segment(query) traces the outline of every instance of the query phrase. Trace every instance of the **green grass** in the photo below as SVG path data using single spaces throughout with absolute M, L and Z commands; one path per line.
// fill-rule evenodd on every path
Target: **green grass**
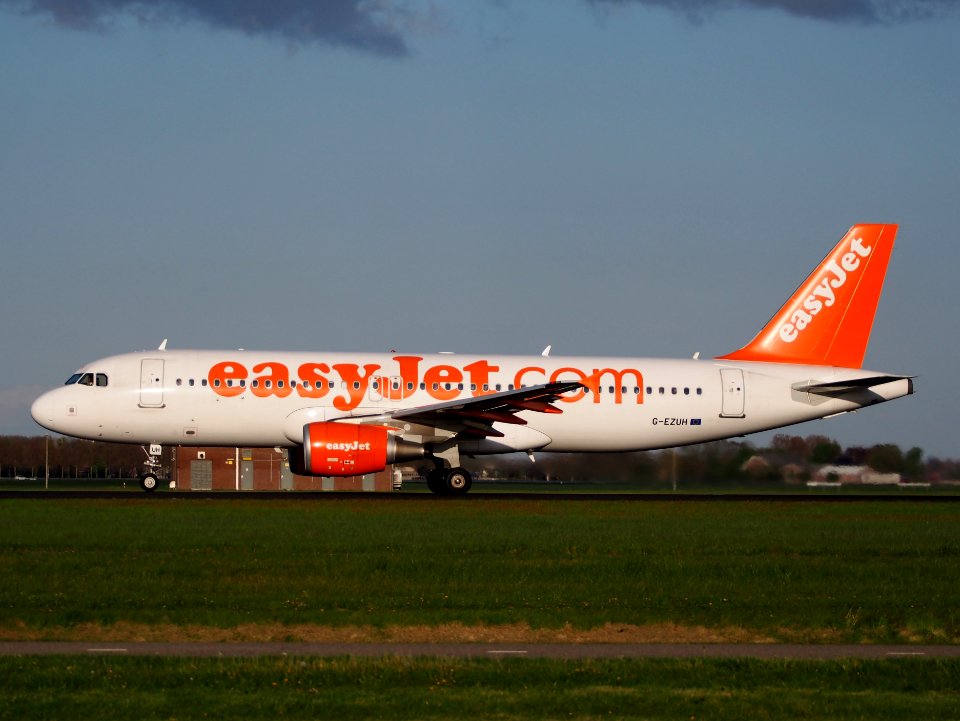
M 960 633 L 956 578 L 960 578 L 960 508 L 957 504 L 870 502 L 831 504 L 760 502 L 575 502 L 423 499 L 400 502 L 367 498 L 301 503 L 290 501 L 163 501 L 139 498 L 119 501 L 0 500 L 0 632 L 10 638 L 14 628 L 58 630 L 86 623 L 196 624 L 227 628 L 243 624 L 407 626 L 525 624 L 535 628 L 594 628 L 607 624 L 674 624 L 712 628 L 739 627 L 770 638 L 845 641 L 958 641 Z
M 117 721 L 125 719 L 277 718 L 394 719 L 594 719 L 602 717 L 658 719 L 939 719 L 960 718 L 960 660 L 926 660 L 806 662 L 739 660 L 606 660 L 602 661 L 385 659 L 314 659 L 310 658 L 210 659 L 36 657 L 24 659 L 0 659 L 0 720 L 107 718 Z

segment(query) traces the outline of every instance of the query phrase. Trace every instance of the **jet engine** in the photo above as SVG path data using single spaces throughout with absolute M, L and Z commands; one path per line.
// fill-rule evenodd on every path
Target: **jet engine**
M 315 422 L 303 426 L 303 455 L 290 451 L 291 470 L 295 473 L 316 476 L 355 476 L 381 471 L 389 464 L 422 458 L 426 455 L 423 446 L 392 435 L 386 427 L 336 422 Z

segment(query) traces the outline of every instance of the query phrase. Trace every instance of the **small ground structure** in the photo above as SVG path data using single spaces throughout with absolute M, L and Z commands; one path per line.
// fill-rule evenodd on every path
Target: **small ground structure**
M 179 490 L 223 490 L 276 491 L 280 490 L 353 491 L 387 492 L 394 489 L 394 468 L 389 466 L 377 474 L 342 478 L 303 476 L 291 473 L 285 449 L 272 448 L 232 448 L 210 447 L 201 448 L 181 446 L 175 449 L 172 479 Z

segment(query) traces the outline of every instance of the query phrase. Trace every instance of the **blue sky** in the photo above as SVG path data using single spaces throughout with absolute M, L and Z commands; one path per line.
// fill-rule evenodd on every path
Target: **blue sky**
M 892 442 L 946 458 L 960 456 L 954 418 L 957 345 L 956 231 L 960 224 L 960 82 L 960 14 L 947 2 L 748 0 L 631 1 L 543 0 L 265 2 L 0 0 L 0 293 L 0 433 L 40 434 L 28 415 L 31 399 L 90 359 L 170 342 L 169 346 L 537 353 L 550 342 L 556 355 L 709 356 L 727 352 L 747 342 L 848 227 L 856 222 L 898 222 L 901 227 L 866 361 L 869 369 L 918 375 L 916 396 L 850 416 L 798 426 L 792 432 L 828 434 L 846 445 Z

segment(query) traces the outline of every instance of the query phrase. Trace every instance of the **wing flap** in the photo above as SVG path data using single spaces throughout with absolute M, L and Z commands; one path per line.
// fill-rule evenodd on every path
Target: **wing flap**
M 375 417 L 379 420 L 388 419 L 396 421 L 403 421 L 442 429 L 468 437 L 503 437 L 503 433 L 492 427 L 494 423 L 526 425 L 527 421 L 516 414 L 525 411 L 557 414 L 563 411 L 554 405 L 564 394 L 585 387 L 578 381 L 561 381 L 462 399 L 386 412 Z

